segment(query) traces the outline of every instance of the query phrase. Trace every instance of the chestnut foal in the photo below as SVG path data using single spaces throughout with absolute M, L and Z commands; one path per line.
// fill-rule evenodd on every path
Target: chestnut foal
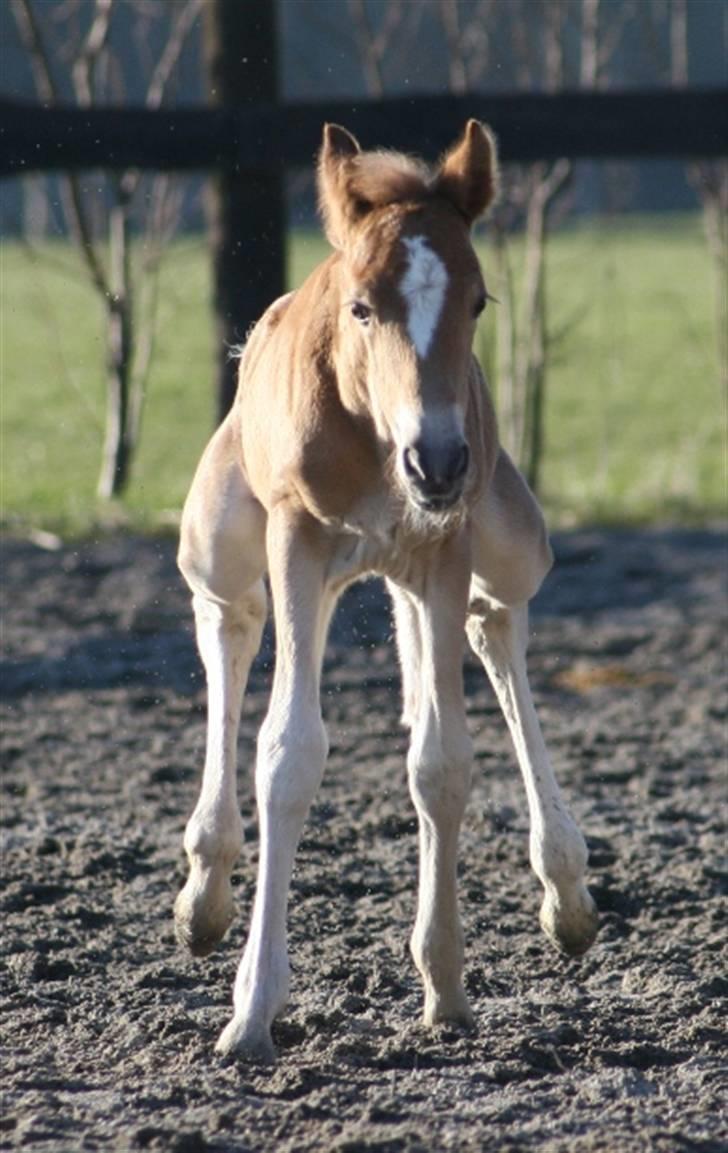
M 230 875 L 243 839 L 236 794 L 236 744 L 242 697 L 266 617 L 265 573 L 270 580 L 276 634 L 276 664 L 269 710 L 258 737 L 256 787 L 260 826 L 259 872 L 250 932 L 234 987 L 234 1012 L 216 1047 L 257 1062 L 274 1057 L 270 1026 L 288 999 L 287 899 L 298 839 L 325 766 L 327 739 L 319 704 L 320 673 L 327 628 L 337 597 L 350 582 L 373 572 L 384 576 L 393 600 L 403 682 L 404 720 L 412 733 L 406 767 L 419 822 L 419 900 L 410 948 L 425 985 L 424 1022 L 473 1023 L 462 982 L 463 944 L 456 887 L 458 833 L 470 786 L 473 753 L 466 723 L 462 670 L 465 634 L 490 676 L 515 744 L 530 810 L 530 861 L 545 890 L 540 920 L 547 934 L 570 955 L 585 951 L 596 936 L 596 910 L 584 882 L 586 845 L 559 793 L 534 709 L 526 676 L 527 605 L 552 563 L 541 512 L 521 476 L 499 444 L 494 410 L 472 348 L 476 321 L 488 297 L 471 240 L 469 227 L 491 204 L 497 185 L 495 145 L 487 128 L 473 120 L 435 170 L 398 153 L 364 152 L 343 128 L 326 125 L 318 170 L 321 211 L 333 252 L 297 290 L 275 301 L 255 327 L 241 357 L 237 401 L 204 453 L 184 509 L 178 562 L 193 594 L 198 644 L 208 679 L 208 736 L 201 793 L 183 839 L 191 870 L 174 908 L 179 938 L 196 954 L 205 954 L 222 938 L 233 917 Z

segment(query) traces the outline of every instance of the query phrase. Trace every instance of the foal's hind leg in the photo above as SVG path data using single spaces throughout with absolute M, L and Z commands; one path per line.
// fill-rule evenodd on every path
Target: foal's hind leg
M 175 918 L 178 937 L 196 955 L 207 954 L 223 936 L 234 914 L 230 876 L 242 842 L 242 826 L 238 808 L 236 784 L 236 744 L 241 705 L 250 666 L 259 646 L 266 610 L 266 597 L 261 577 L 265 564 L 264 537 L 265 515 L 249 491 L 236 459 L 232 429 L 228 420 L 215 434 L 200 464 L 184 510 L 179 557 L 180 567 L 192 590 L 198 646 L 206 671 L 208 694 L 208 721 L 206 756 L 200 797 L 186 828 L 184 843 L 190 866 L 189 877 L 175 904 Z
M 407 761 L 410 789 L 419 818 L 419 888 L 417 914 L 411 941 L 412 954 L 423 979 L 425 991 L 424 1023 L 452 1022 L 470 1027 L 473 1017 L 462 985 L 463 937 L 457 899 L 457 855 L 459 831 L 470 787 L 472 745 L 467 731 L 462 680 L 463 635 L 470 570 L 467 542 L 463 537 L 444 543 L 428 561 L 414 588 L 404 591 L 389 583 L 395 604 L 405 700 L 405 718 L 411 726 L 411 742 Z
M 585 842 L 560 795 L 532 701 L 526 669 L 528 626 L 527 599 L 535 593 L 552 562 L 539 508 L 509 459 L 501 452 L 491 489 L 474 516 L 473 541 L 473 575 L 467 632 L 470 643 L 487 670 L 512 735 L 527 794 L 531 825 L 530 850 L 531 865 L 544 886 L 545 895 L 541 910 L 541 924 L 548 936 L 564 951 L 575 956 L 582 953 L 593 943 L 597 930 L 596 908 L 583 880 L 588 857 Z

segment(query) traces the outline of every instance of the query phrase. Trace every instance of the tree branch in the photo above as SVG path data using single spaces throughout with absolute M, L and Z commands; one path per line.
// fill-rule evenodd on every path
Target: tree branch
M 381 96 L 385 93 L 381 67 L 384 56 L 391 43 L 392 38 L 403 17 L 404 9 L 402 0 L 388 0 L 381 27 L 375 35 L 370 20 L 366 0 L 349 0 L 349 8 L 356 40 L 368 90 L 371 96 Z
M 99 256 L 93 244 L 90 225 L 86 212 L 78 176 L 68 173 L 61 185 L 64 211 L 68 224 L 81 251 L 91 279 L 98 292 L 106 298 L 109 294 L 108 280 Z M 37 22 L 31 0 L 12 0 L 13 11 L 23 46 L 28 52 L 32 63 L 34 78 L 39 97 L 49 103 L 58 102 L 59 94 L 50 65 L 50 58 Z
M 167 85 L 180 57 L 188 35 L 195 21 L 202 11 L 204 0 L 189 0 L 182 6 L 175 7 L 176 15 L 168 41 L 154 71 L 146 94 L 146 105 L 150 108 L 159 107 L 163 101 Z
M 176 14 L 169 37 L 151 78 L 147 91 L 145 103 L 150 108 L 157 108 L 162 104 L 168 83 L 178 63 L 189 33 L 196 19 L 200 14 L 204 5 L 204 0 L 187 0 L 184 4 L 175 8 Z M 130 200 L 135 194 L 141 178 L 140 172 L 131 170 L 125 173 L 121 180 L 121 187 L 125 196 Z
M 131 377 L 129 429 L 129 438 L 133 449 L 138 445 L 147 389 L 147 384 L 157 338 L 159 285 L 162 258 L 166 247 L 179 222 L 181 195 L 167 174 L 161 174 L 153 181 L 150 210 L 144 246 L 143 269 L 139 306 L 136 321 L 137 335 L 134 361 Z
M 93 86 L 97 64 L 106 44 L 114 0 L 96 0 L 95 14 L 80 52 L 74 64 L 72 72 L 75 94 L 80 107 L 90 107 L 94 100 Z
M 461 28 L 457 0 L 439 0 L 439 12 L 447 46 L 447 54 L 449 78 L 449 89 L 454 93 L 461 94 L 467 91 L 468 83 L 467 69 L 463 49 L 463 36 Z
M 28 55 L 31 66 L 36 91 L 40 99 L 44 104 L 58 102 L 58 90 L 51 70 L 50 61 L 30 0 L 11 0 L 11 6 L 22 44 Z

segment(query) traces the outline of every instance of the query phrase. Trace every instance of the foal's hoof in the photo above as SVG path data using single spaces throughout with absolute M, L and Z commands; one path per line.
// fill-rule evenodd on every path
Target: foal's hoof
M 272 1065 L 276 1060 L 276 1051 L 269 1031 L 266 1027 L 254 1028 L 249 1023 L 236 1021 L 234 1017 L 221 1033 L 214 1050 L 220 1055 L 237 1059 L 245 1064 L 256 1065 Z
M 234 917 L 234 905 L 231 886 L 227 883 L 219 889 L 216 900 L 211 902 L 205 892 L 196 887 L 190 892 L 190 881 L 180 892 L 175 903 L 174 915 L 176 936 L 181 945 L 186 948 L 195 956 L 203 957 L 211 953 L 224 936 Z
M 570 956 L 580 956 L 588 950 L 597 936 L 599 920 L 596 906 L 587 888 L 581 884 L 569 898 L 548 892 L 545 897 L 540 911 L 540 923 L 545 933 L 560 950 Z
M 475 1031 L 475 1019 L 463 989 L 460 989 L 448 996 L 426 995 L 423 1022 L 426 1026 L 447 1025 L 469 1032 Z

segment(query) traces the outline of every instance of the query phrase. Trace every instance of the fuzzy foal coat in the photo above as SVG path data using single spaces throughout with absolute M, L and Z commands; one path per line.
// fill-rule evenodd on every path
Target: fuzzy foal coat
M 471 350 L 476 318 L 488 296 L 470 238 L 470 225 L 489 206 L 498 183 L 494 143 L 486 128 L 470 120 L 463 136 L 434 171 L 400 154 L 363 152 L 344 128 L 326 127 L 319 165 L 321 211 L 334 252 L 297 291 L 275 301 L 254 329 L 242 355 L 237 402 L 201 459 L 184 511 L 178 562 L 193 594 L 198 643 L 208 682 L 208 738 L 201 793 L 184 835 L 191 872 L 174 908 L 179 938 L 195 953 L 207 953 L 223 936 L 233 916 L 230 874 L 243 840 L 236 796 L 236 742 L 242 695 L 265 621 L 267 573 L 276 625 L 276 666 L 269 710 L 258 739 L 256 789 L 260 823 L 258 881 L 248 941 L 236 976 L 233 1016 L 218 1041 L 218 1049 L 255 1061 L 272 1059 L 271 1025 L 290 992 L 286 923 L 289 884 L 301 829 L 324 769 L 328 745 L 319 705 L 320 671 L 328 623 L 339 593 L 351 581 L 373 572 L 385 577 L 393 601 L 403 682 L 403 720 L 411 731 L 407 775 L 419 820 L 420 863 L 418 908 L 410 946 L 425 987 L 425 1022 L 474 1022 L 462 983 L 463 947 L 456 886 L 458 833 L 470 785 L 472 747 L 467 731 L 461 667 L 465 635 L 491 678 L 513 738 L 529 806 L 531 863 L 544 888 L 541 924 L 558 946 L 573 954 L 587 949 L 596 932 L 596 912 L 584 882 L 586 846 L 560 796 L 534 710 L 526 674 L 527 604 L 552 562 L 542 516 L 523 479 L 499 445 L 492 403 Z

